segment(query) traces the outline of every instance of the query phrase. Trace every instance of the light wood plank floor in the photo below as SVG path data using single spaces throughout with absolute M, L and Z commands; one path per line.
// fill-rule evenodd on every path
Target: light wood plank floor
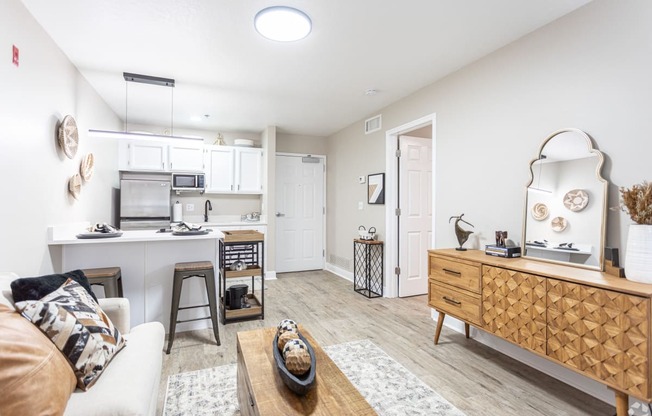
M 614 408 L 574 388 L 462 335 L 444 327 L 438 347 L 434 347 L 433 340 L 435 326 L 425 296 L 397 299 L 376 298 L 368 299 L 354 292 L 351 283 L 328 272 L 327 271 L 279 274 L 278 279 L 266 282 L 266 307 L 265 320 L 220 325 L 221 347 L 215 345 L 211 330 L 194 331 L 177 334 L 171 354 L 165 355 L 159 397 L 159 414 L 163 408 L 167 378 L 171 374 L 213 367 L 236 362 L 236 332 L 275 325 L 284 318 L 291 318 L 304 325 L 322 346 L 363 339 L 370 339 L 388 354 L 415 374 L 428 385 L 469 416 L 560 416 L 564 415 L 609 416 L 616 414 Z

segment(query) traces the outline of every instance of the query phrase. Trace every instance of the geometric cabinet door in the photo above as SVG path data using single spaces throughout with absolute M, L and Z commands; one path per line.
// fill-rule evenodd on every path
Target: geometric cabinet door
M 650 299 L 548 278 L 548 318 L 548 330 L 547 355 L 570 367 L 639 398 L 650 398 L 648 335 L 649 321 Z

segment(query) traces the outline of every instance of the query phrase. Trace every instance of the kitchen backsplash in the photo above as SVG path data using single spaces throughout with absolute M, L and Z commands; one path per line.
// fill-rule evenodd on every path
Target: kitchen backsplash
M 196 193 L 191 194 L 171 195 L 171 203 L 173 204 L 178 200 L 182 205 L 182 216 L 203 216 L 204 213 L 205 201 L 210 199 L 213 210 L 208 212 L 212 216 L 223 215 L 239 215 L 254 211 L 261 212 L 261 195 L 234 195 L 208 194 L 200 195 Z M 187 207 L 188 203 L 194 205 L 194 211 L 188 211 Z

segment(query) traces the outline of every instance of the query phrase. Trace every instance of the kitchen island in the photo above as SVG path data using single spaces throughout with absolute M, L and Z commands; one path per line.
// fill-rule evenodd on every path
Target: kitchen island
M 121 236 L 112 238 L 78 239 L 76 235 L 85 231 L 88 224 L 81 224 L 50 227 L 48 231 L 48 240 L 55 271 L 62 272 L 77 269 L 105 267 L 120 267 L 122 271 L 122 280 L 124 296 L 130 300 L 132 325 L 154 321 L 162 322 L 168 332 L 174 266 L 176 262 L 207 261 L 213 262 L 217 281 L 218 277 L 218 240 L 224 236 L 219 229 L 206 227 L 212 230 L 204 235 L 174 235 L 170 233 L 158 233 L 154 230 L 144 230 L 124 231 Z M 191 278 L 184 283 L 180 305 L 184 306 L 200 304 L 208 304 L 204 280 L 197 278 Z M 177 331 L 185 331 L 210 327 L 210 319 L 177 324 Z M 185 310 L 180 313 L 180 319 L 192 319 L 207 316 L 209 312 L 203 308 Z

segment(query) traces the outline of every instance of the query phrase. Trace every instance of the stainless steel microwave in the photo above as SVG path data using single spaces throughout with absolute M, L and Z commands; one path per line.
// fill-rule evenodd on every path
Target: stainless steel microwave
M 180 191 L 183 190 L 191 190 L 204 191 L 205 187 L 205 175 L 202 173 L 172 173 L 172 189 Z

